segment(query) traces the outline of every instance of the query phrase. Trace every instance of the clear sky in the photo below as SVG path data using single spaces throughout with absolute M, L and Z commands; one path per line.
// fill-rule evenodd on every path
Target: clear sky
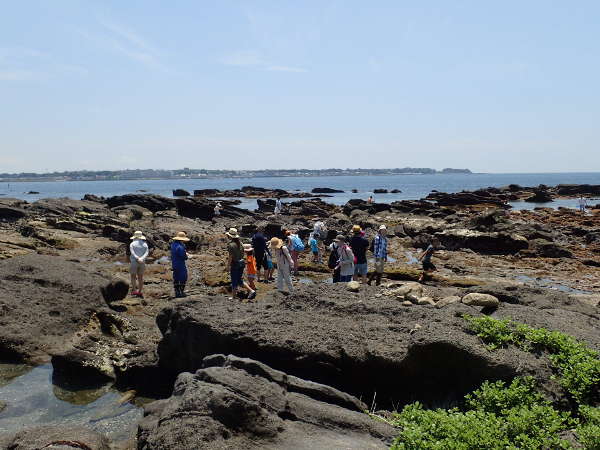
M 600 1 L 507 0 L 503 1 L 344 1 L 124 0 L 102 1 L 66 0 L 5 0 L 0 13 L 0 172 L 141 168 L 225 168 L 229 169 L 357 167 L 456 167 L 491 172 L 600 171 L 600 26 Z

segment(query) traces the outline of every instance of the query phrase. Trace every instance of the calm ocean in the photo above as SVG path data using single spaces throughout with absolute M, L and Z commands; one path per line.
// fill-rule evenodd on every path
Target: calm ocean
M 88 193 L 106 197 L 144 191 L 171 197 L 173 189 L 180 188 L 188 190 L 211 188 L 223 189 L 233 189 L 248 185 L 269 188 L 278 188 L 290 191 L 309 191 L 316 187 L 328 187 L 346 191 L 326 200 L 336 204 L 343 204 L 352 198 L 366 198 L 372 194 L 373 189 L 400 189 L 402 193 L 374 195 L 375 201 L 388 202 L 398 200 L 423 198 L 433 190 L 448 192 L 455 192 L 492 186 L 499 187 L 514 183 L 524 186 L 551 185 L 571 183 L 580 184 L 600 184 L 600 173 L 563 173 L 541 174 L 445 174 L 423 175 L 366 176 L 251 178 L 196 180 L 187 179 L 175 180 L 82 181 L 62 182 L 22 182 L 4 183 L 0 185 L 0 197 L 14 197 L 34 201 L 40 198 L 61 197 L 79 199 Z M 560 200 L 548 205 L 553 207 L 562 206 L 575 207 L 575 200 Z M 249 208 L 257 207 L 255 200 L 245 200 L 242 206 Z M 532 204 L 514 203 L 515 208 L 531 208 Z M 41 194 L 25 194 L 30 191 L 37 191 Z M 360 193 L 352 194 L 351 189 L 357 189 Z

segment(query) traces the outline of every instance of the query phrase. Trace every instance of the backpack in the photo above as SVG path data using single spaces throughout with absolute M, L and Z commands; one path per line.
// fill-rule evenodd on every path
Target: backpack
M 293 250 L 298 252 L 302 251 L 306 248 L 305 247 L 301 239 L 296 235 L 292 235 L 291 238 Z
M 334 248 L 331 252 L 328 259 L 328 265 L 329 269 L 334 269 L 337 267 L 338 259 L 337 249 Z

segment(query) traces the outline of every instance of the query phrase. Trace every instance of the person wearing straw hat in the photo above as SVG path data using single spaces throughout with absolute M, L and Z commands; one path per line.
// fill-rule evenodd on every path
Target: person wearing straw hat
M 290 293 L 293 291 L 293 286 L 291 276 L 291 272 L 295 266 L 289 251 L 282 240 L 274 236 L 269 243 L 270 250 L 275 253 L 272 255 L 276 258 L 277 264 L 277 281 L 276 285 L 278 290 L 284 292 L 284 283 L 286 284 Z
M 232 298 L 237 297 L 238 288 L 243 287 L 247 289 L 249 293 L 248 298 L 252 299 L 256 297 L 256 291 L 250 287 L 250 286 L 243 278 L 246 262 L 243 246 L 239 235 L 237 229 L 231 227 L 228 232 L 225 233 L 230 240 L 227 247 L 228 253 L 228 264 L 230 271 L 232 290 Z
M 130 238 L 131 242 L 129 246 L 130 254 L 130 267 L 132 296 L 136 296 L 143 297 L 143 277 L 145 269 L 145 260 L 150 252 L 146 240 L 146 238 L 141 231 L 135 231 L 134 235 Z
M 185 292 L 185 288 L 188 278 L 186 263 L 188 256 L 185 245 L 190 239 L 187 237 L 185 232 L 182 231 L 177 233 L 175 237 L 172 238 L 171 249 L 171 256 L 173 276 L 173 283 L 176 298 L 181 298 L 186 296 Z

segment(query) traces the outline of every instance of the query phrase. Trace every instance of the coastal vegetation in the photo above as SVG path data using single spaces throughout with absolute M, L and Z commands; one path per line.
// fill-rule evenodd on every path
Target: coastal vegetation
M 600 408 L 596 406 L 598 402 L 598 386 L 600 382 L 600 360 L 597 353 L 585 344 L 566 334 L 541 328 L 536 328 L 507 319 L 501 320 L 486 316 L 476 317 L 465 315 L 470 331 L 478 335 L 491 351 L 512 345 L 526 351 L 539 353 L 547 356 L 555 372 L 558 383 L 569 394 L 570 407 L 560 409 L 544 398 L 532 377 L 516 377 L 509 384 L 503 381 L 484 382 L 481 387 L 465 397 L 463 406 L 449 409 L 426 410 L 419 401 L 411 404 L 384 420 L 401 430 L 392 448 L 396 450 L 419 449 L 510 449 L 575 448 L 575 441 L 588 450 L 600 450 Z

